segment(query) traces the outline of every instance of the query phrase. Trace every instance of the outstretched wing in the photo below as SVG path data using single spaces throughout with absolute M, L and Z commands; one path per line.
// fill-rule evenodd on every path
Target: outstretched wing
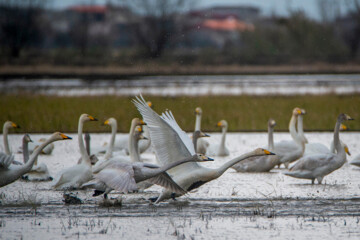
M 134 172 L 132 167 L 131 164 L 119 163 L 115 164 L 111 164 L 106 168 L 100 171 L 98 174 L 94 175 L 94 178 L 104 183 L 106 186 L 121 192 L 128 193 L 126 192 L 137 190 L 137 186 L 134 177 Z
M 155 177 L 148 179 L 147 181 L 151 182 L 151 183 L 159 185 L 165 188 L 170 190 L 172 192 L 178 193 L 182 195 L 186 193 L 187 192 L 176 183 L 174 181 L 165 171 L 164 173 L 160 174 Z
M 14 156 L 12 155 L 8 155 L 2 152 L 0 152 L 0 168 L 7 169 L 8 169 L 10 165 L 11 165 L 14 160 Z
M 156 155 L 161 164 L 164 165 L 169 163 L 178 161 L 185 158 L 189 157 L 195 154 L 195 150 L 191 140 L 184 131 L 182 131 L 171 112 L 167 111 L 160 116 L 149 107 L 142 96 L 137 97 L 131 101 L 135 104 L 135 105 L 141 114 L 149 129 L 151 141 L 152 146 L 155 150 Z M 196 163 L 193 164 L 197 165 Z

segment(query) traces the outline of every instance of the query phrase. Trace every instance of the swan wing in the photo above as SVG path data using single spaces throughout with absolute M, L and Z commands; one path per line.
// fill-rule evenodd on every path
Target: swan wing
M 312 155 L 306 156 L 298 160 L 294 166 L 289 169 L 291 171 L 304 171 L 302 170 L 312 171 L 318 168 L 324 167 L 325 166 L 329 164 L 336 156 L 335 154 L 314 154 L 316 155 Z
M 134 172 L 132 167 L 131 164 L 119 163 L 115 163 L 110 165 L 106 168 L 102 170 L 97 174 L 93 177 L 98 180 L 104 183 L 109 187 L 118 191 L 121 192 L 128 193 L 126 192 L 137 190 L 137 186 L 134 177 Z
M 12 155 L 8 155 L 2 152 L 0 152 L 0 168 L 4 169 L 8 169 L 14 160 L 14 156 Z
M 160 116 L 149 107 L 142 96 L 140 94 L 140 97 L 136 97 L 133 102 L 141 114 L 149 129 L 151 141 L 152 146 L 155 150 L 156 155 L 161 164 L 163 165 L 183 159 L 191 156 L 195 154 L 195 151 L 191 140 L 184 131 L 181 130 L 174 117 L 171 111 L 167 111 Z
M 155 177 L 146 180 L 154 184 L 159 185 L 165 188 L 170 190 L 172 192 L 178 193 L 183 195 L 184 194 L 187 192 L 182 188 L 165 172 L 161 174 L 160 174 Z

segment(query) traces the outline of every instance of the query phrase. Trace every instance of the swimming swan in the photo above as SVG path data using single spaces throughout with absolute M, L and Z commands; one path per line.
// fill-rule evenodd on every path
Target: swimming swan
M 289 123 L 289 131 L 293 140 L 294 141 L 282 141 L 274 145 L 274 151 L 276 155 L 278 158 L 280 164 L 283 163 L 287 169 L 290 163 L 297 160 L 298 159 L 303 156 L 304 151 L 305 147 L 305 140 L 300 136 L 297 133 L 295 125 L 297 120 L 297 117 L 304 114 L 304 110 L 303 112 L 300 108 L 294 108 L 292 114 L 292 116 Z
M 13 160 L 14 157 L 12 156 L 7 155 L 3 153 L 0 153 L 0 187 L 2 187 L 15 181 L 20 178 L 23 174 L 25 174 L 30 171 L 37 157 L 45 146 L 52 142 L 59 140 L 63 140 L 70 139 L 72 138 L 67 136 L 66 135 L 59 132 L 54 132 L 49 139 L 38 147 L 33 153 L 30 157 L 30 159 L 23 165 L 17 165 L 11 164 Z
M 272 155 L 266 156 L 268 155 L 264 156 L 251 157 L 232 166 L 232 168 L 236 170 L 238 172 L 268 172 L 278 164 L 278 160 L 276 156 Z M 269 118 L 268 123 L 268 147 L 267 147 L 269 151 L 274 151 L 273 134 L 274 128 L 276 124 L 275 120 Z
M 133 102 L 143 117 L 144 121 L 147 123 L 152 141 L 152 146 L 159 162 L 163 166 L 177 161 L 180 159 L 189 158 L 195 154 L 195 150 L 190 138 L 187 135 L 178 125 L 171 111 L 167 111 L 160 116 L 150 108 L 147 105 L 143 97 L 140 94 L 140 97 L 136 97 Z M 219 177 L 229 168 L 240 161 L 252 156 L 273 154 L 266 150 L 262 149 L 256 149 L 255 151 L 242 155 L 227 162 L 221 167 L 217 169 L 210 169 L 201 166 L 195 162 L 191 162 L 185 163 L 170 169 L 168 172 L 174 181 L 182 188 L 187 191 L 190 191 L 210 181 Z M 156 203 L 174 196 L 170 190 L 164 190 L 158 198 L 157 197 Z M 181 194 L 176 195 L 181 196 Z
M 210 145 L 207 149 L 206 154 L 212 156 L 227 156 L 229 155 L 229 151 L 225 145 L 226 139 L 226 135 L 228 127 L 228 124 L 226 120 L 222 120 L 217 123 L 217 127 L 221 127 L 222 129 L 222 134 L 220 144 L 213 144 L 215 145 L 210 144 Z
M 52 185 L 54 189 L 76 189 L 80 188 L 82 184 L 92 179 L 92 167 L 90 159 L 85 148 L 83 139 L 82 135 L 83 131 L 83 123 L 90 121 L 98 121 L 94 117 L 88 114 L 82 114 L 79 119 L 78 128 L 78 141 L 80 152 L 82 159 L 80 163 L 68 168 L 64 169 L 59 173 L 57 178 L 54 180 L 54 184 Z
M 313 185 L 316 178 L 320 185 L 321 184 L 323 177 L 327 175 L 341 167 L 345 163 L 346 159 L 346 149 L 341 145 L 339 137 L 339 132 L 341 123 L 347 120 L 353 120 L 349 115 L 345 114 L 340 114 L 337 119 L 334 130 L 334 145 L 337 151 L 336 155 L 332 153 L 324 154 L 318 154 L 305 156 L 298 160 L 293 167 L 290 168 L 288 172 L 284 173 L 286 175 L 297 178 L 310 179 Z

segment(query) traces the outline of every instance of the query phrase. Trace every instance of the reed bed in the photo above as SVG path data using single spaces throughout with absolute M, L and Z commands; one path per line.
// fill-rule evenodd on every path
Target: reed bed
M 167 109 L 171 109 L 180 126 L 186 131 L 193 131 L 195 122 L 194 109 L 199 106 L 203 109 L 202 128 L 206 132 L 219 131 L 215 124 L 222 119 L 226 119 L 229 124 L 229 131 L 266 131 L 267 125 L 267 120 L 271 117 L 277 121 L 276 131 L 287 131 L 291 112 L 294 107 L 306 108 L 307 114 L 304 118 L 305 129 L 309 131 L 332 131 L 338 114 L 344 112 L 359 120 L 360 95 L 332 95 L 280 96 L 213 96 L 191 97 L 166 97 L 144 96 L 146 100 L 152 101 L 156 112 L 161 113 Z M 18 95 L 6 95 L 0 96 L 0 121 L 12 120 L 22 127 L 15 132 L 19 133 L 44 133 L 57 131 L 70 132 L 77 132 L 78 117 L 83 113 L 88 113 L 99 119 L 99 123 L 85 124 L 84 131 L 91 132 L 108 132 L 109 128 L 100 124 L 109 117 L 115 117 L 118 121 L 118 132 L 127 132 L 129 128 L 131 119 L 135 117 L 141 117 L 129 97 L 109 96 L 66 97 L 18 94 Z M 351 121 L 348 126 L 352 130 L 360 130 L 360 121 Z

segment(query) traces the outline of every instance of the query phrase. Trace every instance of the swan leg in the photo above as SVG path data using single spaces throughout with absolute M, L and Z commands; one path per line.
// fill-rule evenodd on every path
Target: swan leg
M 318 184 L 321 184 L 323 177 L 317 177 Z
M 288 169 L 289 163 L 290 162 L 285 162 L 284 164 L 286 169 Z
M 313 185 L 315 183 L 315 179 L 311 179 Z

